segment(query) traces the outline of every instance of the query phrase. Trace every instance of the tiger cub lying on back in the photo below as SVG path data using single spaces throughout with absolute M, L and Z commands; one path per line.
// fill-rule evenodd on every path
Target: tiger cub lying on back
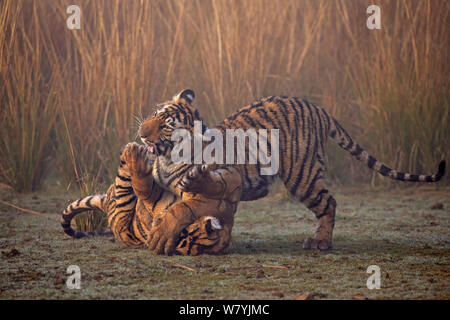
M 231 235 L 236 209 L 240 198 L 241 184 L 240 176 L 235 174 L 235 168 L 224 168 L 212 171 L 206 165 L 183 170 L 183 166 L 167 162 L 154 166 L 155 159 L 145 146 L 130 142 L 122 151 L 120 157 L 120 164 L 115 182 L 109 188 L 106 194 L 90 196 L 78 200 L 70 204 L 62 214 L 61 223 L 65 233 L 75 238 L 79 238 L 91 235 L 100 235 L 96 233 L 74 231 L 71 226 L 71 220 L 81 212 L 89 210 L 100 210 L 107 214 L 109 227 L 117 240 L 127 245 L 132 246 L 151 243 L 152 239 L 148 237 L 151 228 L 158 225 L 158 230 L 175 229 L 180 231 L 173 243 L 160 243 L 152 244 L 161 247 L 161 252 L 174 253 L 183 255 L 214 254 L 224 254 L 228 252 L 231 244 Z M 198 182 L 206 190 L 199 190 L 203 194 L 184 192 L 180 190 L 173 193 L 160 187 L 153 179 L 153 175 L 163 177 L 166 185 L 172 183 L 176 185 L 180 182 L 181 176 L 191 178 Z M 176 227 L 181 224 L 182 228 Z

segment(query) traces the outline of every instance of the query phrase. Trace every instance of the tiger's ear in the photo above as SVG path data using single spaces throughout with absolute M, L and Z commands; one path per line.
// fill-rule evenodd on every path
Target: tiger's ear
M 179 101 L 177 100 L 183 99 L 191 105 L 195 97 L 195 92 L 189 89 L 186 89 L 182 91 L 174 96 L 173 99 L 175 101 Z

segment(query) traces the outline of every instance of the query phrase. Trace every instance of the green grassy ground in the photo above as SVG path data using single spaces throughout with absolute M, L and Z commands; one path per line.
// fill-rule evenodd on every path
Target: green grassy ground
M 355 295 L 373 299 L 449 299 L 450 247 L 450 187 L 428 187 L 382 190 L 342 189 L 336 195 L 338 206 L 333 250 L 328 252 L 304 251 L 301 247 L 302 241 L 314 231 L 315 217 L 301 205 L 295 203 L 278 193 L 261 200 L 240 204 L 233 234 L 233 249 L 228 256 L 170 257 L 152 255 L 143 248 L 128 248 L 110 238 L 95 238 L 72 240 L 63 233 L 59 224 L 59 213 L 77 194 L 67 194 L 64 190 L 29 194 L 18 194 L 1 189 L 0 199 L 44 213 L 40 215 L 24 213 L 0 204 L 0 250 L 2 254 L 0 268 L 0 298 L 55 299 L 291 299 L 304 293 L 312 293 L 315 299 L 352 299 Z M 65 286 L 68 265 L 78 265 L 81 270 L 81 290 L 71 290 Z M 378 265 L 381 270 L 381 290 L 369 290 L 366 286 L 368 265 Z M 435 203 L 443 203 L 443 209 L 429 209 Z M 178 264 L 192 269 L 181 268 Z

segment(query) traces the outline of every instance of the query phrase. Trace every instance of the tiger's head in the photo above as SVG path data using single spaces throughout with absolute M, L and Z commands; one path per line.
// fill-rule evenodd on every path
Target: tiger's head
M 202 121 L 198 111 L 191 105 L 195 97 L 194 91 L 186 89 L 176 95 L 169 101 L 157 105 L 157 110 L 148 118 L 141 123 L 138 133 L 142 141 L 146 144 L 149 152 L 158 155 L 165 155 L 172 150 L 174 143 L 171 139 L 172 133 L 177 129 L 186 129 L 192 132 L 194 125 L 194 121 Z
M 181 232 L 179 241 L 176 249 L 176 253 L 182 255 L 189 255 L 194 256 L 202 254 L 219 255 L 229 253 L 231 245 L 231 230 L 233 222 L 225 224 L 220 222 L 218 218 L 210 216 L 204 216 L 194 222 Z

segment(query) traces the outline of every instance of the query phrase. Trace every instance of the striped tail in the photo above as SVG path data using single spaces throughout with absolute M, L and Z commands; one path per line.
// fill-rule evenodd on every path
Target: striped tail
M 66 208 L 62 214 L 61 219 L 61 225 L 65 233 L 70 236 L 74 238 L 80 238 L 88 236 L 102 236 L 113 235 L 113 232 L 83 232 L 74 230 L 71 226 L 71 222 L 74 217 L 81 213 L 85 211 L 92 210 L 99 210 L 106 213 L 103 204 L 103 202 L 107 196 L 106 194 L 102 194 L 87 197 L 79 199 L 73 202 Z
M 347 151 L 353 156 L 364 163 L 370 168 L 376 171 L 382 175 L 390 178 L 396 180 L 412 182 L 436 182 L 440 180 L 445 173 L 446 162 L 443 160 L 439 163 L 438 172 L 432 175 L 414 174 L 399 172 L 390 168 L 377 160 L 354 141 L 346 131 L 334 118 L 331 117 L 330 125 L 329 136 L 335 140 L 341 148 Z

